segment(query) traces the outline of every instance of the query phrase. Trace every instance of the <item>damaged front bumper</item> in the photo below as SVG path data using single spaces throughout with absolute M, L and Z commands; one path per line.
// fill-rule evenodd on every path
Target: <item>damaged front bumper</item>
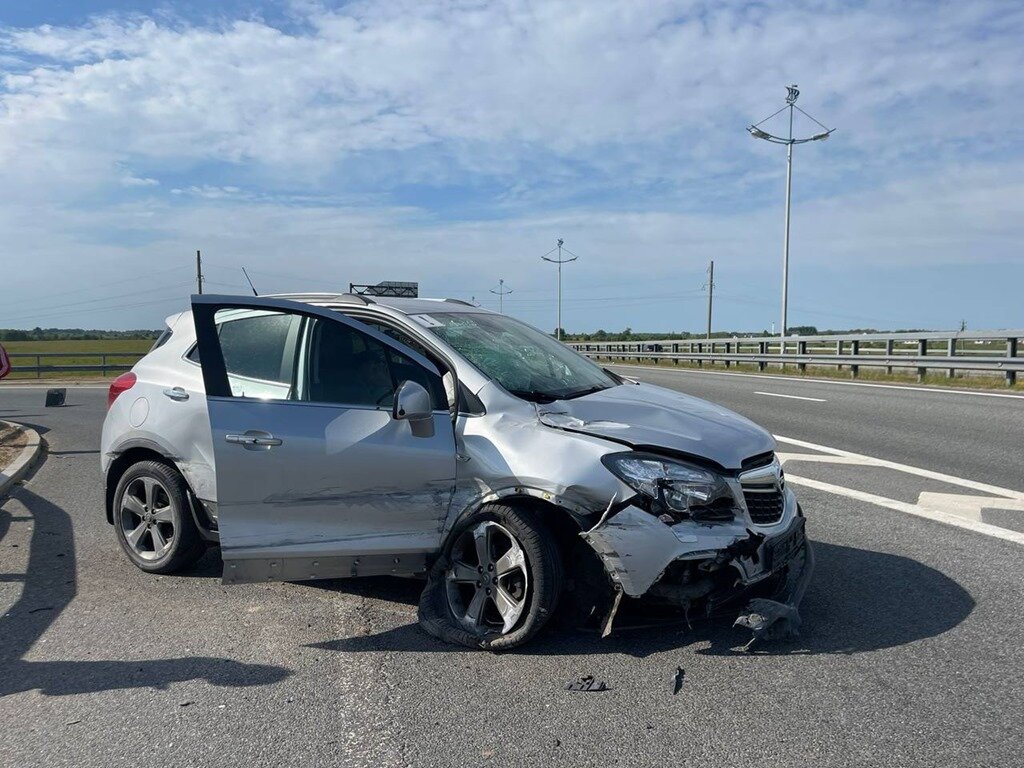
M 784 489 L 784 510 L 778 522 L 758 527 L 741 517 L 727 523 L 703 524 L 687 520 L 670 526 L 643 509 L 630 505 L 604 518 L 594 528 L 580 534 L 597 553 L 617 591 L 632 598 L 649 597 L 686 607 L 703 598 L 712 606 L 740 597 L 775 576 L 769 599 L 755 598 L 741 613 L 737 623 L 751 629 L 757 638 L 782 635 L 782 621 L 793 631 L 800 624 L 796 610 L 812 571 L 813 557 L 804 529 L 804 519 L 791 489 Z

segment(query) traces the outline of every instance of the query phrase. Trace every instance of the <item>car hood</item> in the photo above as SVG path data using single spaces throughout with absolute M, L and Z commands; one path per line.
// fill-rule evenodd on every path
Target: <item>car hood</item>
M 739 469 L 745 459 L 774 450 L 776 442 L 770 433 L 744 417 L 711 402 L 653 385 L 627 383 L 574 399 L 538 405 L 538 415 L 542 423 L 552 427 L 607 438 L 636 448 L 665 449 L 707 459 L 727 469 Z

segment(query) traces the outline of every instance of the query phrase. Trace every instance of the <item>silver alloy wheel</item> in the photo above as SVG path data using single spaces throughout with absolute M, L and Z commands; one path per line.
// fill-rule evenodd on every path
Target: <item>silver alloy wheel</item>
M 119 513 L 121 529 L 127 543 L 140 558 L 147 560 L 156 560 L 165 555 L 172 545 L 176 534 L 173 511 L 168 491 L 160 481 L 150 476 L 141 476 L 130 481 L 122 495 Z
M 501 634 L 507 634 L 516 626 L 526 607 L 529 583 L 525 552 L 515 537 L 508 529 L 493 521 L 483 521 L 461 534 L 452 551 L 451 564 L 446 573 L 446 587 L 449 606 L 453 614 L 467 630 L 481 635 L 497 631 Z

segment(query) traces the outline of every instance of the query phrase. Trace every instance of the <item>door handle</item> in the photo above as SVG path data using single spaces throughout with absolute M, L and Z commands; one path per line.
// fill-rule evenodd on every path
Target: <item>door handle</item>
M 163 394 L 170 399 L 176 401 L 185 401 L 189 399 L 189 394 L 181 387 L 175 387 L 163 390 Z
M 224 439 L 228 443 L 242 445 L 247 448 L 272 447 L 282 445 L 283 441 L 266 432 L 255 430 L 249 430 L 242 434 L 226 434 Z

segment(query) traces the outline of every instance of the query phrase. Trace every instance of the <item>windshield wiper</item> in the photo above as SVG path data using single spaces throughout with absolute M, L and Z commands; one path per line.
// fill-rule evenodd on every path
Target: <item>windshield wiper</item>
M 515 396 L 528 401 L 540 403 L 549 403 L 561 398 L 548 392 L 544 392 L 533 390 L 509 390 L 509 392 Z
M 581 397 L 610 388 L 602 385 L 595 386 L 576 391 L 563 396 L 559 399 L 569 400 Z

